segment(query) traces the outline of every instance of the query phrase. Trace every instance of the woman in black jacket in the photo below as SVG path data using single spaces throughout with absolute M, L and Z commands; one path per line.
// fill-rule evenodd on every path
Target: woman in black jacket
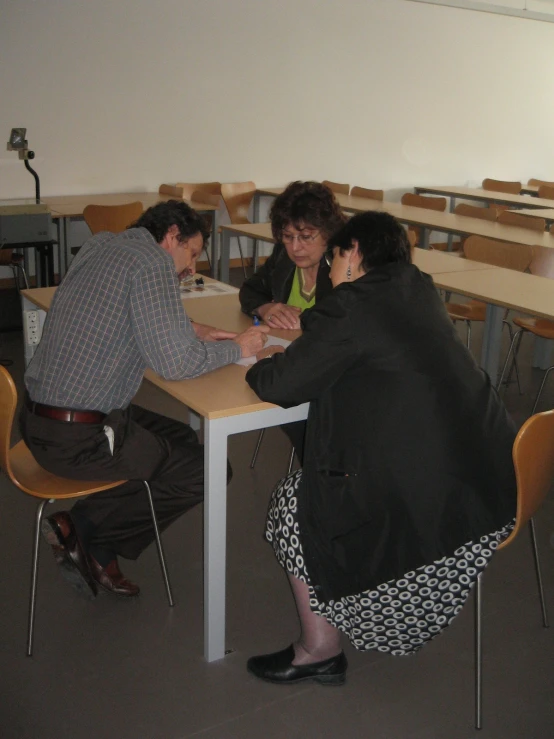
M 332 286 L 329 276 L 329 267 L 324 258 L 328 239 L 347 220 L 333 193 L 327 186 L 317 182 L 303 182 L 297 181 L 289 184 L 282 194 L 275 199 L 270 212 L 272 232 L 276 242 L 271 255 L 255 274 L 244 282 L 239 294 L 242 310 L 249 315 L 259 317 L 272 329 L 300 329 L 300 314 L 330 293 Z M 299 460 L 302 465 L 305 430 L 305 421 L 282 426 L 294 447 Z
M 430 277 L 413 266 L 404 228 L 388 214 L 371 212 L 354 217 L 330 240 L 332 293 L 303 319 L 303 334 L 282 353 L 256 363 L 248 372 L 247 381 L 262 399 L 287 407 L 310 401 L 303 469 L 284 479 L 274 491 L 264 533 L 288 574 L 303 628 L 298 642 L 283 651 L 249 659 L 248 670 L 262 679 L 282 683 L 310 679 L 335 685 L 344 682 L 347 664 L 339 644 L 342 630 L 358 650 L 376 649 L 396 655 L 412 654 L 443 630 L 462 608 L 477 577 L 484 570 L 499 542 L 508 535 L 516 509 L 516 485 L 511 453 L 516 431 L 487 375 L 477 365 L 457 335 Z

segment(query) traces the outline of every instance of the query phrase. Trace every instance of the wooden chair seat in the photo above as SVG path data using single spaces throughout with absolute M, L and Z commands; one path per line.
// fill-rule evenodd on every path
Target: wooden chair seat
M 489 178 L 485 178 L 482 183 L 482 188 L 491 191 L 512 194 L 520 194 L 522 187 L 522 183 L 518 181 L 502 181 Z
M 326 180 L 322 180 L 322 184 L 328 187 L 333 193 L 339 194 L 348 195 L 350 190 L 350 185 L 345 183 L 338 183 Z
M 517 317 L 513 319 L 513 323 L 527 331 L 541 338 L 548 339 L 554 339 L 554 322 L 547 319 L 532 317 Z
M 478 321 L 484 322 L 486 317 L 486 304 L 480 301 L 475 300 L 471 300 L 466 303 L 446 303 L 445 306 L 449 315 L 453 320 Z
M 360 197 L 380 201 L 384 201 L 384 191 L 365 188 L 357 186 L 353 186 L 349 194 L 354 197 Z

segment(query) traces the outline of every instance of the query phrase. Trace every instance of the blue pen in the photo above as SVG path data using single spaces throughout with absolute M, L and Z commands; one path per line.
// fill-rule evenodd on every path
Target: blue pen
M 254 316 L 253 319 L 253 325 L 255 326 L 259 326 L 260 324 L 260 319 L 256 316 Z

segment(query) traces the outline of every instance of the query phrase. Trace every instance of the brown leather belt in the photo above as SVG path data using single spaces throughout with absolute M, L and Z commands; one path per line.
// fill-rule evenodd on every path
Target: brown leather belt
M 98 411 L 89 411 L 66 409 L 34 402 L 27 395 L 26 400 L 26 406 L 31 413 L 39 416 L 70 423 L 101 423 L 107 415 Z

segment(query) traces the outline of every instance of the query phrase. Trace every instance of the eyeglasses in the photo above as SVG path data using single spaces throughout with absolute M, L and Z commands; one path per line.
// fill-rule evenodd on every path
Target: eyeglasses
M 332 266 L 334 254 L 332 249 L 329 250 L 324 253 L 324 258 L 327 265 L 330 269 Z
M 295 235 L 285 232 L 283 232 L 281 237 L 284 244 L 293 244 L 296 239 L 299 243 L 305 246 L 311 245 L 314 240 L 319 236 L 320 232 L 316 230 L 316 232 L 312 234 L 306 233 L 295 234 Z

